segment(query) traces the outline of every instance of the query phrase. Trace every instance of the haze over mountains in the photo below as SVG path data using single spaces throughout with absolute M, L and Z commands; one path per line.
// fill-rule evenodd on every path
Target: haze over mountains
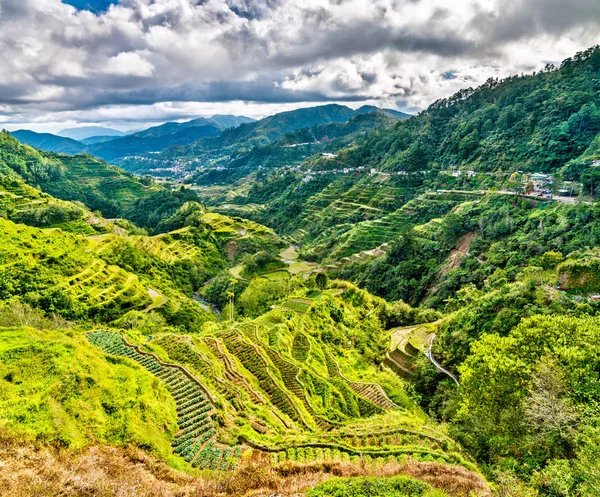
M 88 138 L 97 137 L 108 137 L 123 136 L 130 133 L 123 132 L 115 129 L 98 126 L 81 126 L 83 127 L 67 128 L 60 131 L 56 134 L 59 136 L 65 137 L 80 141 Z

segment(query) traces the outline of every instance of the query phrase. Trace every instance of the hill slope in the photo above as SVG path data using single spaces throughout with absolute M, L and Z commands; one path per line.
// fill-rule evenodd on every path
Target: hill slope
M 161 188 L 154 184 L 146 185 L 132 175 L 105 162 L 87 155 L 68 156 L 42 152 L 21 144 L 8 133 L 1 133 L 0 138 L 0 173 L 11 175 L 54 196 L 64 200 L 83 202 L 91 210 L 100 210 L 105 217 L 116 217 L 121 215 L 124 209 L 137 199 L 148 195 Z
M 47 133 L 38 133 L 27 130 L 18 130 L 11 133 L 11 135 L 21 142 L 37 149 L 52 152 L 67 154 L 77 154 L 86 150 L 86 146 L 80 142 L 67 137 L 63 137 Z

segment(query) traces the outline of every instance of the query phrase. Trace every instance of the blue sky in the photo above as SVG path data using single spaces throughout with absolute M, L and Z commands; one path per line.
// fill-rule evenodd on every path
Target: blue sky
M 85 9 L 94 12 L 99 13 L 107 10 L 110 5 L 117 3 L 117 0 L 63 0 L 63 4 L 64 3 L 71 5 L 81 10 Z

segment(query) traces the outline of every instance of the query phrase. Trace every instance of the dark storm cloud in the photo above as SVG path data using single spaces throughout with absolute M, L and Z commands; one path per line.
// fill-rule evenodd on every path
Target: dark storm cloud
M 540 34 L 559 35 L 575 27 L 599 29 L 600 25 L 600 0 L 519 0 L 515 1 L 500 2 L 498 12 L 492 13 L 485 13 L 480 10 L 470 23 L 472 28 L 481 32 L 488 41 L 497 42 L 513 41 L 525 38 L 530 38 Z

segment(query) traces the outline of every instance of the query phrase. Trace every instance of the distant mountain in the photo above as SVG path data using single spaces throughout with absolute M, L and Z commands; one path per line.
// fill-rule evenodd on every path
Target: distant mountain
M 29 145 L 37 149 L 45 151 L 68 154 L 73 155 L 86 151 L 86 145 L 73 139 L 55 135 L 48 133 L 39 133 L 28 130 L 16 130 L 10 134 L 22 143 Z
M 216 123 L 224 129 L 234 128 L 242 124 L 254 122 L 257 120 L 245 116 L 223 115 L 213 115 L 210 119 L 211 121 Z
M 253 119 L 242 116 L 216 115 L 210 118 L 200 118 L 181 123 L 177 122 L 169 122 L 123 137 L 108 141 L 104 141 L 90 146 L 90 152 L 106 160 L 114 160 L 122 157 L 140 155 L 146 153 L 159 152 L 170 146 L 190 144 L 201 138 L 219 136 L 224 130 L 247 123 L 252 123 Z
M 393 109 L 383 108 L 379 108 L 375 106 L 365 105 L 356 110 L 357 115 L 358 114 L 376 112 L 382 112 L 390 117 L 398 119 L 402 119 L 404 120 L 413 117 L 411 114 L 404 113 Z
M 174 147 L 163 151 L 163 158 L 168 159 L 179 157 L 197 157 L 208 153 L 222 155 L 229 155 L 242 149 L 247 150 L 268 145 L 274 142 L 286 134 L 298 130 L 333 123 L 344 123 L 358 115 L 379 111 L 378 107 L 364 106 L 356 110 L 337 104 L 328 104 L 323 106 L 304 108 L 276 114 L 251 123 L 243 124 L 233 129 L 226 130 L 217 138 L 203 138 L 186 147 Z M 402 119 L 411 116 L 387 109 L 383 113 L 394 118 L 391 113 L 400 114 Z
M 80 141 L 91 137 L 102 136 L 124 136 L 129 134 L 115 129 L 98 126 L 85 126 L 81 127 L 63 129 L 56 134 L 59 136 L 69 138 Z
M 342 105 L 332 104 L 322 106 L 298 109 L 291 111 L 279 113 L 248 124 L 243 124 L 236 128 L 225 131 L 218 140 L 206 140 L 197 142 L 187 149 L 180 152 L 184 155 L 189 152 L 193 155 L 195 150 L 221 149 L 233 146 L 237 148 L 241 147 L 248 148 L 267 145 L 275 141 L 287 133 L 305 128 L 310 128 L 319 125 L 337 122 L 340 123 L 349 121 L 353 117 L 361 112 Z
M 99 136 L 94 136 L 80 140 L 82 141 L 80 142 L 86 145 L 92 145 L 105 142 L 114 140 L 122 137 L 120 136 L 110 136 L 103 135 Z

